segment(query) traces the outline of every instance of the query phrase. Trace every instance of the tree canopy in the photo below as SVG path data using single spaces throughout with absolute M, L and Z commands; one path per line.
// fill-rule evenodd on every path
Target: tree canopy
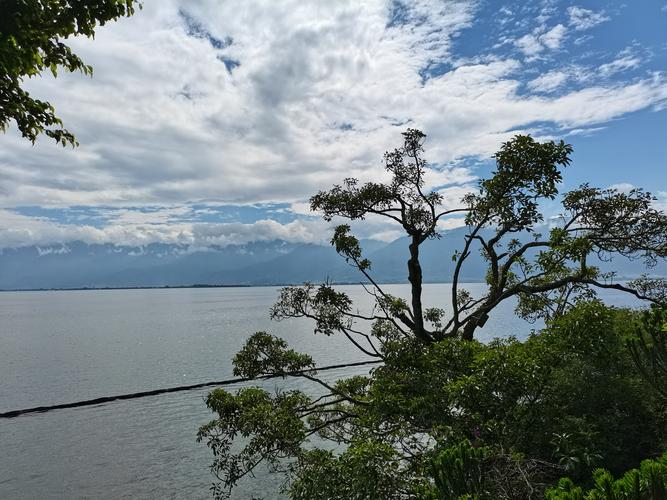
M 628 284 L 600 271 L 591 261 L 616 257 L 642 259 L 649 269 L 667 255 L 667 216 L 653 205 L 654 197 L 638 188 L 626 193 L 584 185 L 562 195 L 562 213 L 556 219 L 546 219 L 541 201 L 557 199 L 562 169 L 569 166 L 572 147 L 562 142 L 541 142 L 522 134 L 503 144 L 495 156 L 496 170 L 456 205 L 437 190 L 425 189 L 429 166 L 423 158 L 424 133 L 408 128 L 402 146 L 384 155 L 390 181 L 361 184 L 353 178 L 311 197 L 311 207 L 329 221 L 362 220 L 370 216 L 385 217 L 401 227 L 408 238 L 406 253 L 410 298 L 393 297 L 373 277 L 371 264 L 348 223 L 336 225 L 331 242 L 339 254 L 361 274 L 362 283 L 376 304 L 371 311 L 360 311 L 347 294 L 328 283 L 283 288 L 270 313 L 272 319 L 309 318 L 316 334 L 345 336 L 353 347 L 377 364 L 370 372 L 332 382 L 319 374 L 312 356 L 292 350 L 285 341 L 262 331 L 252 335 L 233 361 L 236 376 L 296 375 L 313 385 L 308 389 L 271 393 L 258 387 L 246 387 L 233 394 L 218 388 L 209 395 L 207 404 L 219 417 L 201 428 L 198 436 L 214 450 L 215 495 L 225 497 L 242 478 L 253 473 L 260 464 L 286 476 L 285 490 L 295 499 L 398 498 L 538 498 L 562 476 L 584 482 L 598 465 L 617 475 L 667 447 L 665 417 L 659 390 L 665 376 L 652 360 L 663 360 L 663 338 L 653 336 L 665 310 L 665 280 L 645 276 Z M 448 237 L 438 223 L 449 217 L 464 217 L 467 230 L 459 252 L 441 257 L 454 263 L 451 294 L 440 308 L 423 308 L 420 246 L 430 238 Z M 546 319 L 546 328 L 522 343 L 511 337 L 483 345 L 474 336 L 501 302 L 515 298 L 520 317 Z M 610 308 L 595 299 L 596 288 L 621 290 L 654 305 L 653 316 Z M 485 293 L 475 297 L 462 286 L 459 277 L 472 251 L 480 251 L 488 263 Z
M 25 79 L 37 76 L 47 70 L 55 76 L 61 67 L 70 72 L 79 71 L 90 76 L 93 70 L 65 43 L 69 37 L 81 35 L 94 38 L 96 28 L 121 17 L 132 15 L 139 4 L 138 0 L 0 0 L 0 129 L 5 131 L 12 119 L 23 136 L 34 143 L 39 134 L 43 133 L 64 146 L 77 144 L 74 135 L 64 127 L 61 119 L 56 116 L 54 107 L 48 102 L 35 99 L 24 88 Z
M 443 210 L 443 195 L 437 191 L 424 192 L 424 180 L 428 166 L 422 155 L 425 135 L 418 130 L 407 129 L 403 146 L 385 154 L 385 169 L 392 174 L 391 182 L 384 184 L 371 182 L 360 186 L 355 178 L 311 197 L 311 209 L 321 211 L 327 220 L 337 217 L 353 220 L 362 219 L 371 214 L 387 218 L 399 223 L 409 238 L 408 278 L 411 285 L 411 300 L 405 309 L 392 316 L 424 342 L 460 335 L 471 340 L 476 329 L 483 326 L 492 310 L 511 297 L 519 297 L 518 313 L 525 317 L 547 317 L 561 313 L 579 297 L 591 297 L 593 288 L 609 288 L 625 291 L 643 299 L 661 302 L 665 297 L 665 281 L 645 279 L 628 285 L 613 282 L 614 275 L 603 275 L 590 261 L 592 255 L 606 260 L 618 255 L 633 259 L 643 259 L 649 267 L 667 256 L 667 215 L 653 207 L 654 197 L 638 188 L 626 193 L 584 185 L 563 195 L 561 216 L 546 223 L 540 202 L 557 198 L 562 168 L 569 166 L 572 147 L 561 141 L 540 143 L 530 136 L 520 135 L 503 144 L 495 157 L 496 169 L 490 178 L 480 181 L 477 192 L 466 195 L 458 207 Z M 419 247 L 427 239 L 441 237 L 437 222 L 454 214 L 464 215 L 468 230 L 461 251 L 452 256 L 455 266 L 452 279 L 451 316 L 444 322 L 444 310 L 422 311 L 422 274 L 419 258 Z M 474 298 L 460 285 L 460 276 L 475 243 L 488 263 L 487 295 Z M 349 226 L 341 225 L 336 229 L 332 242 L 338 252 L 360 270 L 371 283 L 375 284 L 370 273 L 371 262 L 363 258 L 358 240 L 349 233 Z M 427 321 L 434 327 L 429 331 Z

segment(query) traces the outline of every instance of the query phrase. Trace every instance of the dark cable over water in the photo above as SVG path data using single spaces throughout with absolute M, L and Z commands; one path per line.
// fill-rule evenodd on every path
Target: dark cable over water
M 266 375 L 253 378 L 239 378 L 188 385 L 119 395 L 103 397 L 87 400 L 75 402 L 16 410 L 0 413 L 0 418 L 8 419 L 31 413 L 43 413 L 55 410 L 71 408 L 76 408 L 101 404 L 121 400 L 135 399 L 163 394 L 191 390 L 211 386 L 221 386 L 244 382 L 290 376 L 297 376 L 303 373 L 307 373 L 315 371 L 323 371 L 341 368 L 367 365 L 380 363 L 383 361 L 377 360 L 351 363 L 332 365 L 311 369 L 281 374 Z

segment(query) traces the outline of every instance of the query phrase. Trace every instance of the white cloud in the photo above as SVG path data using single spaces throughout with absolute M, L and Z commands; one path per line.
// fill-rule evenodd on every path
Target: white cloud
M 310 209 L 310 203 L 301 201 L 291 203 L 290 207 L 290 211 L 295 214 L 302 215 L 311 215 L 314 213 Z
M 65 224 L 44 218 L 27 216 L 8 210 L 0 209 L 0 255 L 2 249 L 37 245 L 40 255 L 70 252 L 67 243 L 77 241 L 89 244 L 110 244 L 119 246 L 140 247 L 155 243 L 183 246 L 183 251 L 204 251 L 213 247 L 223 247 L 231 245 L 243 245 L 250 242 L 282 240 L 293 243 L 309 243 L 329 245 L 334 226 L 344 222 L 340 219 L 329 222 L 312 217 L 281 223 L 271 219 L 264 219 L 251 223 L 232 222 L 228 223 L 181 222 L 174 220 L 167 214 L 168 210 L 148 213 L 137 210 L 125 210 L 122 215 L 101 227 L 84 224 Z M 405 235 L 403 229 L 396 223 L 380 216 L 369 216 L 363 221 L 346 221 L 359 238 L 380 240 L 388 242 Z M 451 188 L 444 206 L 459 206 L 460 194 L 467 192 L 464 188 Z M 461 224 L 459 218 L 452 222 L 448 219 L 442 221 L 442 228 L 457 227 Z
M 37 247 L 37 251 L 39 256 L 49 255 L 53 254 L 54 255 L 60 255 L 69 253 L 72 250 L 66 245 L 64 244 L 60 247 L 56 247 L 50 246 L 45 248 Z
M 389 229 L 370 234 L 369 238 L 374 240 L 386 242 L 390 242 L 395 240 L 401 237 L 405 236 L 405 233 L 399 229 Z
M 627 193 L 632 190 L 636 188 L 636 186 L 630 183 L 624 182 L 625 183 L 620 183 L 614 184 L 609 186 L 608 189 L 612 189 L 616 190 L 620 192 Z
M 624 55 L 608 63 L 603 64 L 599 67 L 599 71 L 602 76 L 608 77 L 622 71 L 636 68 L 640 65 L 641 61 L 638 57 L 630 55 Z
M 554 50 L 560 48 L 563 39 L 566 33 L 567 29 L 561 24 L 559 24 L 540 36 L 540 42 L 550 49 Z
M 567 134 L 569 136 L 584 136 L 584 137 L 593 135 L 598 132 L 603 130 L 607 127 L 588 127 L 586 128 L 577 128 L 569 130 Z
M 529 60 L 537 58 L 545 49 L 554 50 L 559 49 L 567 33 L 567 29 L 563 24 L 559 24 L 549 29 L 542 25 L 536 28 L 530 33 L 523 36 L 514 41 L 515 46 L 520 49 Z
M 592 10 L 587 9 L 576 6 L 568 7 L 569 22 L 575 29 L 580 31 L 589 29 L 610 19 L 603 11 L 596 12 Z
M 593 36 L 591 35 L 586 34 L 575 38 L 573 43 L 577 46 L 581 45 L 593 39 Z
M 517 47 L 528 57 L 535 57 L 544 50 L 544 46 L 540 43 L 539 39 L 536 35 L 532 34 L 526 34 L 514 42 Z
M 162 243 L 184 245 L 202 248 L 213 246 L 241 245 L 253 241 L 271 241 L 279 239 L 297 243 L 326 243 L 328 238 L 327 224 L 320 220 L 297 220 L 283 224 L 268 219 L 246 224 L 236 222 L 232 223 L 154 222 L 161 218 L 137 212 L 131 217 L 126 214 L 119 219 L 101 228 L 88 225 L 61 224 L 41 218 L 24 216 L 8 210 L 0 210 L 0 248 L 17 247 L 31 245 L 43 246 L 78 241 L 93 244 L 103 244 L 107 243 L 129 246 L 142 246 L 157 242 Z
M 399 93 L 420 88 L 419 69 L 448 57 L 451 37 L 471 21 L 473 2 L 412 2 L 403 23 L 387 28 L 388 7 L 383 1 L 361 5 L 354 2 L 276 4 L 244 3 L 243 7 L 215 2 L 164 2 L 148 4 L 134 17 L 102 28 L 94 41 L 76 40 L 73 45 L 95 68 L 95 78 L 89 79 L 67 74 L 56 81 L 48 77 L 30 83 L 37 96 L 49 96 L 83 145 L 76 151 L 63 150 L 42 139 L 34 149 L 14 134 L 5 135 L 0 164 L 7 174 L 0 181 L 4 205 L 36 204 L 47 205 L 154 203 L 181 202 L 201 198 L 231 201 L 294 200 L 336 181 L 343 170 L 374 175 L 382 151 L 396 143 L 398 130 L 390 122 L 409 118 L 413 108 Z M 178 8 L 186 9 L 218 38 L 232 37 L 233 44 L 218 51 L 204 38 L 188 37 Z M 241 64 L 231 74 L 217 57 L 225 57 Z M 353 133 L 334 128 L 335 123 L 354 123 Z
M 663 212 L 667 212 L 667 191 L 659 191 L 656 193 L 654 193 L 656 199 L 653 204 L 654 208 Z
M 465 61 L 457 59 L 453 42 L 474 20 L 477 3 L 472 0 L 423 0 L 407 3 L 405 14 L 391 22 L 392 10 L 386 1 L 286 2 L 149 1 L 134 17 L 101 27 L 94 40 L 74 39 L 74 49 L 96 69 L 92 80 L 77 74 L 31 80 L 30 87 L 37 97 L 49 99 L 82 143 L 76 150 L 58 148 L 43 137 L 34 147 L 13 132 L 0 137 L 0 207 L 102 205 L 122 207 L 150 204 L 167 207 L 175 213 L 153 213 L 151 221 L 131 210 L 116 213 L 106 228 L 63 226 L 28 218 L 0 221 L 0 232 L 6 241 L 64 241 L 65 236 L 94 241 L 149 241 L 153 238 L 188 242 L 196 238 L 193 224 L 177 221 L 188 202 L 255 203 L 274 200 L 292 203 L 296 213 L 304 213 L 303 199 L 352 175 L 364 181 L 386 179 L 381 160 L 382 152 L 399 145 L 404 127 L 417 127 L 427 132 L 426 158 L 442 170 L 432 176 L 430 187 L 468 183 L 476 174 L 456 159 L 468 156 L 489 157 L 503 141 L 539 120 L 565 132 L 569 128 L 589 130 L 626 113 L 667 103 L 667 80 L 658 74 L 629 82 L 607 82 L 603 69 L 582 82 L 567 70 L 547 68 L 527 85 L 530 90 L 547 93 L 564 87 L 568 76 L 583 87 L 551 95 L 522 95 L 530 59 L 563 48 L 568 35 L 565 25 L 541 26 L 513 43 L 528 57 L 520 61 L 508 56 L 484 53 Z M 217 40 L 232 39 L 232 44 L 216 49 L 205 36 L 188 36 L 186 22 L 178 10 L 184 10 Z M 301 222 L 283 230 L 268 223 L 262 230 L 298 238 L 312 222 Z M 568 13 L 574 29 L 599 18 L 575 8 Z M 424 69 L 440 65 L 445 69 L 424 78 Z M 222 59 L 240 64 L 230 72 Z M 227 225 L 225 235 L 236 229 Z
M 451 217 L 453 218 L 444 219 L 438 222 L 438 232 L 444 232 L 448 230 L 454 229 L 465 226 L 465 218 L 461 217 Z
M 530 81 L 527 85 L 531 90 L 541 92 L 551 92 L 559 88 L 565 84 L 569 78 L 569 74 L 563 71 L 555 70 L 544 74 Z
M 233 223 L 225 224 L 193 224 L 191 232 L 195 246 L 210 246 L 214 245 L 225 246 L 232 244 L 244 244 L 251 241 L 270 241 L 278 239 L 292 242 L 305 243 L 312 242 L 326 244 L 328 233 L 324 229 L 324 223 L 318 220 L 308 221 L 298 220 L 284 224 L 271 220 L 263 220 L 250 224 Z

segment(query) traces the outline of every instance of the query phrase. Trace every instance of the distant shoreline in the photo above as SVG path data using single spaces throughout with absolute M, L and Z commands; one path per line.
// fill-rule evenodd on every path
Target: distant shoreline
M 173 285 L 151 286 L 130 286 L 108 287 L 83 287 L 61 288 L 31 288 L 9 289 L 0 289 L 0 292 L 24 292 L 47 291 L 89 291 L 112 290 L 138 290 L 161 289 L 185 289 L 208 288 L 235 288 L 244 287 L 267 286 L 281 286 L 279 285 L 214 285 L 194 284 L 192 285 Z
M 143 290 L 184 289 L 217 288 L 250 288 L 273 287 L 300 286 L 304 282 L 291 282 L 287 283 L 261 284 L 223 284 L 217 285 L 203 284 L 181 285 L 143 286 L 96 287 L 49 288 L 32 288 L 10 289 L 0 289 L 0 292 L 36 292 L 59 291 L 89 291 L 112 290 Z M 341 286 L 352 285 L 368 285 L 371 283 L 355 281 L 356 282 L 332 282 L 331 285 Z M 384 285 L 404 285 L 410 283 L 406 281 L 404 282 L 378 282 Z M 449 284 L 452 282 L 426 282 L 424 284 Z M 481 283 L 478 281 L 461 281 L 461 283 Z
M 92 291 L 115 290 L 154 290 L 177 289 L 229 288 L 251 288 L 274 287 L 302 286 L 305 282 L 286 282 L 284 283 L 246 284 L 201 284 L 179 285 L 143 286 L 94 287 L 51 288 L 32 288 L 10 289 L 0 289 L 0 293 L 6 292 L 38 292 L 61 291 Z M 354 282 L 330 282 L 329 284 L 336 286 L 361 285 L 370 285 L 369 282 L 352 281 Z M 409 285 L 408 280 L 400 282 L 392 281 L 378 281 L 378 284 L 387 285 Z M 637 277 L 617 277 L 616 281 L 620 283 L 625 283 Z M 460 280 L 459 283 L 464 284 L 482 284 L 484 281 L 476 280 L 472 281 L 466 280 Z M 426 281 L 422 285 L 437 284 L 452 284 L 448 281 Z M 317 285 L 321 284 L 321 282 L 310 282 Z

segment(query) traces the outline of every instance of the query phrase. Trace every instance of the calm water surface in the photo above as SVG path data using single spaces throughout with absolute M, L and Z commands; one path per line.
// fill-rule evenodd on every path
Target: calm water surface
M 249 334 L 262 330 L 284 337 L 294 348 L 311 353 L 320 365 L 363 360 L 342 338 L 313 335 L 311 322 L 304 320 L 270 322 L 267 312 L 277 297 L 278 287 L 253 288 L 179 289 L 33 292 L 0 292 L 0 412 L 4 411 L 227 378 L 231 377 L 231 358 L 240 348 Z M 0 498 L 209 498 L 211 456 L 207 447 L 194 441 L 198 427 L 212 418 L 203 401 L 209 389 L 30 415 L 0 422 Z M 480 332 L 480 340 L 509 335 L 524 337 L 535 327 L 513 317 L 511 303 L 499 309 Z M 245 482 L 235 498 L 277 497 L 275 479 L 261 476 L 256 480 Z M 425 285 L 424 295 L 427 306 L 443 306 L 449 303 L 449 285 Z M 360 286 L 341 286 L 363 310 L 368 310 L 371 300 Z M 391 294 L 407 297 L 407 285 L 390 285 L 385 288 Z M 617 305 L 633 304 L 624 295 L 605 296 L 606 300 Z M 300 381 L 265 382 L 268 388 L 295 384 Z M 334 378 L 355 373 L 349 369 L 327 375 Z M 482 289 L 478 284 L 467 286 L 473 293 Z

